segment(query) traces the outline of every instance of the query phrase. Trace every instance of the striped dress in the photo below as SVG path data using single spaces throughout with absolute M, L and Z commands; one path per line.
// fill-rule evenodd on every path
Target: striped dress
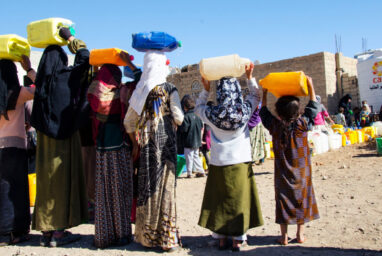
M 319 109 L 319 103 L 310 101 L 305 109 L 305 113 L 294 123 L 289 127 L 290 131 L 290 135 L 287 146 L 284 149 L 281 145 L 281 138 L 282 134 L 280 128 L 281 124 L 280 120 L 274 117 L 266 106 L 261 109 L 260 114 L 263 124 L 270 132 L 272 136 L 275 156 L 275 169 L 274 178 L 276 209 L 276 223 L 281 224 L 303 224 L 312 220 L 319 218 L 319 214 L 312 182 L 312 168 L 307 136 L 308 128 L 308 123 L 313 121 Z

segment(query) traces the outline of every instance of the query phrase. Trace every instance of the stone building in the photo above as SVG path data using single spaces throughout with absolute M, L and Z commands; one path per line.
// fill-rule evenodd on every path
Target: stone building
M 353 107 L 360 105 L 357 77 L 357 60 L 352 58 L 346 57 L 340 53 L 334 54 L 327 52 L 321 52 L 315 54 L 256 65 L 255 66 L 253 74 L 256 78 L 258 82 L 268 74 L 272 72 L 299 71 L 303 71 L 308 75 L 312 77 L 316 90 L 316 94 L 320 95 L 322 99 L 322 103 L 327 106 L 329 113 L 334 114 L 337 110 L 338 100 L 345 94 L 350 93 L 353 98 Z M 196 98 L 202 89 L 201 79 L 197 64 L 184 66 L 180 73 L 175 74 L 168 76 L 168 81 L 176 85 L 182 98 L 187 93 Z M 244 76 L 239 79 L 244 93 L 248 93 Z M 270 94 L 269 99 L 269 106 L 273 106 L 276 100 L 274 96 Z M 308 96 L 302 99 L 302 105 L 308 102 Z M 217 86 L 211 86 L 212 90 Z

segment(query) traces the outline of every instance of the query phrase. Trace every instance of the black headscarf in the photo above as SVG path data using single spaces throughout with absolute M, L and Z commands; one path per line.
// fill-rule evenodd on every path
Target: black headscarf
M 58 139 L 65 139 L 71 136 L 82 124 L 87 114 L 86 88 L 87 82 L 85 78 L 89 69 L 89 51 L 86 49 L 79 49 L 76 54 L 74 66 L 68 66 L 68 58 L 62 47 L 55 45 L 51 45 L 45 49 L 39 64 L 35 82 L 36 88 L 31 121 L 32 126 L 38 130 L 51 137 Z
M 8 110 L 14 110 L 16 107 L 17 100 L 21 89 L 17 74 L 17 70 L 16 66 L 12 60 L 1 59 L 0 62 L 0 120 L 4 114 L 5 119 L 9 121 L 7 113 Z

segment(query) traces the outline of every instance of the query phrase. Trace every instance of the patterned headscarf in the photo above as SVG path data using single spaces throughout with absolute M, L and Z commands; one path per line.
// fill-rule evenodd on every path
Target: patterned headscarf
M 236 78 L 222 78 L 218 83 L 216 94 L 217 100 L 217 105 L 215 106 L 207 105 L 206 114 L 207 118 L 217 127 L 224 130 L 235 130 L 242 127 L 242 126 L 246 125 L 251 115 L 251 103 L 248 101 L 244 102 L 241 91 L 240 85 Z

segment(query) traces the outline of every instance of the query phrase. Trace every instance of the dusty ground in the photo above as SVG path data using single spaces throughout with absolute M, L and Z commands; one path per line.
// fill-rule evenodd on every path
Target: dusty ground
M 261 166 L 255 166 L 256 176 L 262 207 L 265 222 L 264 226 L 249 231 L 249 245 L 241 255 L 347 255 L 382 255 L 382 157 L 376 156 L 375 143 L 351 146 L 313 157 L 313 168 L 314 182 L 321 218 L 306 225 L 307 242 L 302 245 L 292 244 L 283 247 L 275 244 L 275 240 L 279 233 L 279 228 L 274 222 L 273 160 L 268 160 Z M 184 179 L 180 177 L 177 192 L 178 200 L 179 224 L 184 243 L 187 247 L 176 255 L 233 255 L 230 251 L 219 251 L 215 248 L 209 231 L 202 228 L 197 225 L 206 178 Z M 124 247 L 99 250 L 92 246 L 92 235 L 94 227 L 90 225 L 82 225 L 70 231 L 82 234 L 83 238 L 78 242 L 62 248 L 42 248 L 38 246 L 39 236 L 38 232 L 32 232 L 32 241 L 16 246 L 0 248 L 0 255 L 57 255 L 159 255 L 161 251 L 147 251 L 139 245 L 134 243 Z M 291 238 L 295 237 L 295 226 L 291 226 L 289 234 Z

